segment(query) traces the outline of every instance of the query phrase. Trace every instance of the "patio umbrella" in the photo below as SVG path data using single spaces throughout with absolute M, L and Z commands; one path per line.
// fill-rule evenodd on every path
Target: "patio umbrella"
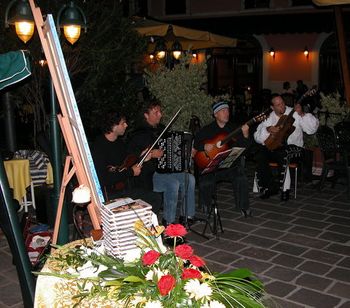
M 168 45 L 177 40 L 181 45 L 184 50 L 191 50 L 221 47 L 236 47 L 237 43 L 237 39 L 227 37 L 211 33 L 206 31 L 202 31 L 161 22 L 138 17 L 137 16 L 134 20 L 135 29 L 142 35 L 164 38 Z M 154 44 L 150 44 L 149 49 L 154 48 Z M 166 46 L 169 48 L 172 46 Z
M 0 91 L 6 87 L 21 81 L 31 75 L 31 69 L 29 63 L 23 50 L 14 51 L 3 54 L 0 54 Z
M 350 0 L 313 0 L 313 2 L 317 5 L 322 6 L 333 5 L 350 4 Z

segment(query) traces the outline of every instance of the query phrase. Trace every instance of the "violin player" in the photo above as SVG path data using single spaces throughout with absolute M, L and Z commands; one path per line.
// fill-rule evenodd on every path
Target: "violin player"
M 94 163 L 99 180 L 107 200 L 112 199 L 126 197 L 130 197 L 134 199 L 142 199 L 152 205 L 154 213 L 158 213 L 161 204 L 162 196 L 145 187 L 135 185 L 133 178 L 139 177 L 143 172 L 142 167 L 138 166 L 136 159 L 127 155 L 126 146 L 122 138 L 128 126 L 125 115 L 117 111 L 114 111 L 107 114 L 100 127 L 102 134 L 97 137 L 92 145 L 92 152 Z
M 261 188 L 261 193 L 260 198 L 265 199 L 281 191 L 281 201 L 289 201 L 289 196 L 290 184 L 289 163 L 300 161 L 303 155 L 303 133 L 310 134 L 314 134 L 317 130 L 320 122 L 310 113 L 304 113 L 300 100 L 294 105 L 294 109 L 286 105 L 282 97 L 277 94 L 272 95 L 271 104 L 272 111 L 268 118 L 258 126 L 254 136 L 255 141 L 258 143 L 258 149 L 255 157 L 257 164 L 257 172 L 258 184 Z M 274 183 L 272 173 L 269 162 L 275 162 L 278 164 L 280 177 L 280 187 L 276 187 Z M 275 148 L 268 145 L 276 143 Z M 283 123 L 284 118 L 287 121 Z
M 199 195 L 203 208 L 209 210 L 211 205 L 212 197 L 215 192 L 215 183 L 222 180 L 228 180 L 232 183 L 235 199 L 236 208 L 246 217 L 251 216 L 251 213 L 249 205 L 249 197 L 247 177 L 245 173 L 245 161 L 243 155 L 235 161 L 232 167 L 209 173 L 200 175 L 199 180 Z M 214 121 L 208 125 L 203 127 L 196 135 L 194 139 L 194 146 L 192 154 L 194 157 L 201 152 L 208 153 L 216 147 L 215 143 L 210 141 L 214 139 L 221 134 L 228 135 L 236 128 L 229 121 L 229 104 L 225 101 L 213 102 L 212 107 Z M 230 145 L 230 147 L 234 146 L 248 148 L 251 143 L 249 136 L 249 126 L 245 124 L 241 126 L 238 134 Z
M 167 172 L 161 173 L 157 172 L 157 165 L 158 159 L 164 155 L 163 150 L 156 148 L 151 151 L 151 159 L 143 165 L 144 172 L 136 180 L 143 185 L 148 185 L 148 189 L 152 189 L 156 192 L 163 192 L 163 213 L 162 224 L 166 226 L 175 222 L 176 220 L 177 205 L 179 196 L 184 196 L 183 203 L 186 205 L 181 208 L 179 222 L 190 225 L 196 221 L 195 212 L 195 179 L 193 175 L 187 172 L 175 172 L 177 173 Z M 160 123 L 162 118 L 162 108 L 160 102 L 156 100 L 151 100 L 146 103 L 142 112 L 142 119 L 139 123 L 139 125 L 131 135 L 128 145 L 128 153 L 139 155 L 146 148 L 152 145 L 161 133 L 163 127 Z

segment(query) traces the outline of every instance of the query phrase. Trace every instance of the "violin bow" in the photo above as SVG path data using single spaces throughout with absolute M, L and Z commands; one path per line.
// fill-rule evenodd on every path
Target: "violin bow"
M 143 164 L 146 158 L 158 142 L 163 135 L 167 130 L 173 123 L 178 115 L 182 109 L 184 107 L 180 107 L 178 111 L 177 111 L 173 117 L 164 129 L 155 141 L 150 148 L 144 155 L 140 162 L 136 165 L 139 167 Z

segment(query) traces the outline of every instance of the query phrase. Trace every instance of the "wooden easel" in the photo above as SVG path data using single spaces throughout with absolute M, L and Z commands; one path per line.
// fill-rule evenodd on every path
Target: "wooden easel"
M 57 116 L 69 154 L 66 158 L 57 211 L 52 242 L 56 245 L 59 229 L 66 186 L 75 174 L 80 185 L 84 185 L 90 188 L 91 194 L 91 203 L 87 206 L 94 230 L 100 229 L 100 215 L 99 208 L 104 200 L 103 194 L 101 190 L 82 123 L 72 87 L 70 81 L 52 15 L 48 14 L 46 20 L 44 21 L 39 7 L 35 7 L 34 0 L 29 0 L 30 5 L 38 32 L 48 65 L 52 80 L 61 110 L 61 114 Z

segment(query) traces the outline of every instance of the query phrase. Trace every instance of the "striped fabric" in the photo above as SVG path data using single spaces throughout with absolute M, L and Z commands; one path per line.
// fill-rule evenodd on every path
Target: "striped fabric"
M 15 157 L 18 157 L 24 159 L 28 159 L 30 164 L 30 172 L 32 180 L 34 186 L 39 186 L 46 183 L 47 171 L 47 164 L 49 163 L 49 159 L 47 155 L 45 153 L 35 150 L 20 150 L 15 153 Z

